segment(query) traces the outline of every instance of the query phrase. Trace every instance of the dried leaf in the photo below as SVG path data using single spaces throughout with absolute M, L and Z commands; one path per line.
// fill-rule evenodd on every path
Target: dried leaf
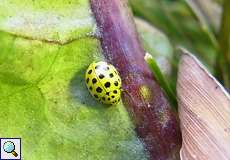
M 208 72 L 200 63 L 196 58 L 189 54 L 184 54 L 181 59 L 178 76 L 177 89 L 178 98 L 179 106 L 179 114 L 181 121 L 181 126 L 183 141 L 182 148 L 180 154 L 182 160 L 191 160 L 195 159 L 202 160 L 215 160 L 219 159 L 224 160 L 229 160 L 230 158 L 230 96 L 220 84 Z

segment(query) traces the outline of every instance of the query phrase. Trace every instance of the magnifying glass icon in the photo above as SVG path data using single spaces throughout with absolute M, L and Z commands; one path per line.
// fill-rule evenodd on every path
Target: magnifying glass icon
M 8 141 L 4 143 L 3 148 L 5 152 L 13 154 L 16 158 L 18 155 L 15 151 L 15 146 L 13 142 L 9 141 Z

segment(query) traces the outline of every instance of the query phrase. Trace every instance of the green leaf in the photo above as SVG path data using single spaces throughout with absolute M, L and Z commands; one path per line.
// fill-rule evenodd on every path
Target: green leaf
M 139 18 L 135 18 L 135 21 L 137 26 L 138 34 L 139 32 L 141 42 L 146 52 L 150 53 L 156 60 L 158 65 L 160 68 L 163 74 L 168 77 L 170 76 L 172 69 L 171 63 L 173 60 L 173 47 L 170 42 L 166 35 L 156 28 L 145 21 Z
M 91 61 L 103 60 L 98 40 L 91 38 L 83 38 L 68 44 L 62 45 L 43 42 L 35 40 L 28 40 L 23 38 L 17 37 L 12 38 L 11 35 L 1 32 L 0 35 L 1 39 L 0 50 L 4 49 L 0 55 L 1 62 L 0 69 L 0 118 L 1 116 L 0 133 L 0 137 L 21 137 L 23 150 L 22 152 L 24 159 L 36 160 L 37 159 L 67 159 L 91 159 L 141 159 L 145 157 L 142 144 L 135 135 L 132 124 L 123 105 L 122 104 L 112 107 L 106 107 L 97 102 L 91 97 L 86 88 L 84 82 L 84 75 L 87 67 Z
M 55 42 L 62 43 L 66 43 L 73 40 L 78 39 L 87 35 L 94 33 L 94 29 L 95 23 L 93 18 L 91 14 L 89 2 L 86 0 L 55 0 L 55 4 L 53 0 L 41 0 L 37 1 L 33 0 L 2 0 L 0 3 L 0 29 L 7 31 L 14 34 L 19 35 L 33 39 L 38 39 Z
M 113 159 L 146 159 L 146 154 L 142 143 L 136 136 L 132 123 L 122 103 L 116 106 L 110 107 L 105 106 L 95 101 L 86 88 L 84 81 L 85 70 L 92 61 L 104 60 L 101 53 L 100 41 L 90 35 L 94 33 L 95 24 L 89 9 L 89 2 L 85 0 L 71 1 L 62 0 L 52 1 L 43 0 L 39 1 L 27 1 L 11 0 L 11 1 L 0 1 L 0 115 L 0 137 L 22 137 L 22 153 L 23 159 L 35 160 L 46 159 L 52 160 L 65 159 L 98 159 L 102 160 Z

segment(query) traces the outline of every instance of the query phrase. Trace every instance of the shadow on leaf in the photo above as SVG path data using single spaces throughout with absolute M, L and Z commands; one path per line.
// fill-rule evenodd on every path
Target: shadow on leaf
M 102 104 L 94 99 L 89 92 L 86 86 L 85 81 L 85 72 L 87 69 L 87 67 L 80 69 L 73 77 L 70 82 L 70 86 L 69 86 L 71 94 L 71 98 L 73 98 L 75 102 L 79 102 L 87 107 L 90 107 L 96 109 L 107 107 L 107 106 Z

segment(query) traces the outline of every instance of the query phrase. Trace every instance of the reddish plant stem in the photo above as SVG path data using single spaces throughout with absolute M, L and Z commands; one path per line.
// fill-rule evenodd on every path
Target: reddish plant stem
M 132 15 L 127 5 L 127 0 L 91 0 L 91 7 L 96 19 L 97 24 L 101 34 L 101 42 L 105 57 L 106 57 L 107 61 L 114 65 L 118 70 L 121 76 L 124 90 L 122 97 L 124 103 L 134 122 L 137 134 L 144 143 L 151 159 L 157 160 L 176 159 L 178 158 L 179 149 L 181 145 L 181 135 L 177 116 L 173 113 L 169 104 L 160 87 L 156 82 L 152 74 L 144 60 L 144 51 L 139 42 L 138 36 L 133 22 Z

